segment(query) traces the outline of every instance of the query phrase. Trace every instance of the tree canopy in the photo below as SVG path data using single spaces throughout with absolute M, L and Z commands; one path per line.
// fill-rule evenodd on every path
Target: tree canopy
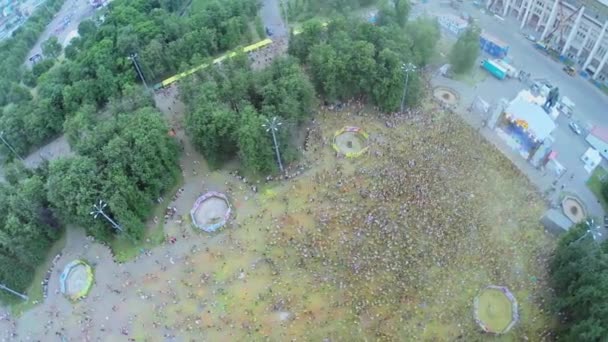
M 65 50 L 66 60 L 55 65 L 54 60 L 61 52 L 61 47 L 54 36 L 42 44 L 42 53 L 48 58 L 35 65 L 31 72 L 21 70 L 26 54 L 38 35 L 19 44 L 14 37 L 2 45 L 15 53 L 4 56 L 0 51 L 0 57 L 5 57 L 0 63 L 0 81 L 0 106 L 4 106 L 0 115 L 0 124 L 5 125 L 4 130 L 19 153 L 25 154 L 61 133 L 65 121 L 71 119 L 84 106 L 92 106 L 97 110 L 102 110 L 109 102 L 118 103 L 138 80 L 136 73 L 129 56 L 136 52 L 145 77 L 150 83 L 216 54 L 251 41 L 251 36 L 248 24 L 255 17 L 259 4 L 254 0 L 208 1 L 198 10 L 182 16 L 177 11 L 187 4 L 186 0 L 172 1 L 116 0 L 110 4 L 103 20 L 98 18 L 81 22 L 78 28 L 79 37 L 73 39 Z M 37 86 L 37 97 L 32 97 L 27 89 L 19 85 L 22 73 L 27 77 L 25 84 Z M 9 155 L 3 146 L 0 151 Z
M 255 172 L 269 172 L 275 170 L 276 163 L 271 136 L 262 125 L 266 120 L 277 115 L 283 122 L 283 129 L 277 134 L 278 142 L 283 152 L 283 157 L 289 160 L 293 150 L 288 139 L 290 126 L 297 126 L 310 116 L 314 100 L 314 89 L 295 60 L 291 58 L 277 60 L 267 69 L 255 72 L 250 70 L 242 59 L 238 58 L 198 78 L 192 79 L 189 84 L 183 87 L 184 97 L 188 106 L 187 127 L 190 136 L 195 145 L 213 166 L 217 166 L 231 158 L 238 156 L 246 169 Z
M 93 204 L 102 199 L 108 204 L 110 213 L 123 227 L 130 237 L 137 239 L 143 235 L 144 224 L 156 199 L 174 183 L 179 173 L 178 160 L 178 145 L 174 139 L 168 135 L 169 129 L 164 119 L 156 109 L 149 107 L 144 107 L 130 113 L 120 113 L 110 118 L 106 118 L 83 128 L 84 135 L 76 138 L 75 148 L 80 155 L 73 157 L 54 161 L 50 163 L 47 187 L 49 201 L 66 221 L 76 223 L 86 227 L 92 235 L 107 239 L 113 230 L 106 222 L 94 221 L 89 213 Z
M 405 29 L 395 24 L 389 24 L 385 26 L 377 26 L 361 20 L 347 20 L 343 18 L 337 18 L 324 29 L 319 21 L 314 20 L 304 23 L 301 34 L 291 37 L 289 52 L 307 66 L 316 89 L 327 101 L 344 101 L 356 97 L 370 100 L 384 111 L 394 111 L 399 108 L 406 76 L 403 70 L 404 63 L 412 63 L 421 67 L 427 62 L 434 50 L 438 30 L 435 23 L 429 19 L 423 19 Z M 414 72 L 409 75 L 406 103 L 411 106 L 418 103 L 422 89 L 419 73 Z M 414 27 L 418 23 L 424 27 L 420 29 Z
M 595 243 L 591 234 L 587 232 L 588 226 L 584 222 L 572 228 L 570 232 L 561 238 L 550 265 L 551 282 L 556 295 L 555 306 L 556 310 L 562 314 L 562 321 L 560 325 L 559 334 L 564 341 L 600 341 L 608 337 L 608 308 L 606 304 L 608 300 L 608 245 L 604 242 L 602 246 Z
M 480 52 L 479 45 L 480 28 L 472 26 L 460 35 L 460 36 L 450 51 L 449 59 L 452 66 L 452 70 L 456 73 L 464 73 L 470 70 L 475 64 Z
M 52 36 L 43 43 L 41 49 L 42 47 L 42 52 L 45 57 L 52 58 L 57 58 L 60 54 L 62 50 L 62 47 L 58 40 L 56 36 Z
M 0 280 L 8 286 L 18 291 L 25 291 L 33 279 L 35 267 L 43 261 L 50 246 L 59 236 L 61 224 L 55 215 L 55 211 L 47 200 L 45 194 L 45 179 L 43 175 L 30 175 L 24 169 L 10 178 L 14 184 L 0 184 Z M 7 302 L 15 301 L 15 297 L 4 292 L 0 292 L 0 300 Z

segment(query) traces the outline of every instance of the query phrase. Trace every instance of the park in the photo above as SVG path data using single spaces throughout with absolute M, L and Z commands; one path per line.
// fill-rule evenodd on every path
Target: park
M 83 20 L 72 43 L 45 58 L 48 70 L 21 71 L 36 80 L 27 88 L 9 82 L 10 96 L 0 98 L 7 158 L 0 202 L 6 204 L 0 214 L 0 283 L 14 292 L 0 292 L 8 313 L 0 319 L 1 338 L 27 340 L 54 336 L 66 340 L 323 340 L 483 340 L 498 334 L 506 340 L 543 340 L 580 332 L 591 313 L 583 313 L 567 292 L 576 276 L 597 287 L 591 274 L 602 270 L 606 257 L 588 219 L 558 239 L 538 222 L 547 204 L 523 173 L 474 127 L 468 124 L 446 101 L 459 101 L 447 88 L 432 88 L 427 70 L 434 57 L 439 30 L 433 19 L 423 17 L 408 21 L 408 2 L 350 1 L 354 15 L 323 18 L 323 11 L 341 12 L 340 1 L 281 2 L 236 0 L 206 5 L 202 2 L 156 2 L 151 20 L 149 4 L 116 0 L 105 9 L 111 20 L 94 23 Z M 23 167 L 20 157 L 59 137 L 68 141 L 71 153 L 43 160 L 37 168 Z M 479 32 L 473 28 L 454 45 L 451 59 L 467 73 L 477 58 Z M 558 328 L 559 312 L 565 312 L 574 322 Z M 373 21 L 361 15 L 373 3 L 378 8 Z M 587 341 L 603 335 L 603 329 L 585 331 Z M 168 30 L 152 29 L 154 20 L 165 22 Z M 38 117 L 47 105 L 54 117 Z M 287 16 L 295 21 L 289 26 L 282 18 Z M 199 42 L 190 31 L 206 37 Z M 110 39 L 120 31 L 120 41 Z M 131 52 L 138 43 L 142 51 Z

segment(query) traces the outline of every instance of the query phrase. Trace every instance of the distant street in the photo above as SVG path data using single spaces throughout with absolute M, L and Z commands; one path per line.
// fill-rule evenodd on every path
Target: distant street
M 41 54 L 41 44 L 52 36 L 56 36 L 60 44 L 65 47 L 77 29 L 80 22 L 91 17 L 96 10 L 90 5 L 89 0 L 67 0 L 48 26 L 46 28 L 26 58 L 29 58 L 36 54 Z M 30 62 L 26 61 L 27 66 L 31 66 Z
M 280 4 L 280 0 L 262 0 L 262 7 L 260 11 L 260 16 L 265 27 L 270 30 L 272 36 L 284 37 L 288 36 L 289 31 L 286 25 L 283 20 L 281 13 L 282 10 Z

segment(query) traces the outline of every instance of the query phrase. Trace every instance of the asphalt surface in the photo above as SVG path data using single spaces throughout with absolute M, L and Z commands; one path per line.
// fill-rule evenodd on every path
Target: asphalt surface
M 585 203 L 591 215 L 602 217 L 604 212 L 596 198 L 585 185 L 589 176 L 580 159 L 589 146 L 585 140 L 585 132 L 581 135 L 575 134 L 567 125 L 573 119 L 582 127 L 589 129 L 596 125 L 608 125 L 606 109 L 608 105 L 608 97 L 588 81 L 578 76 L 570 76 L 562 70 L 563 64 L 556 62 L 535 48 L 533 43 L 524 38 L 524 33 L 531 33 L 536 36 L 541 36 L 529 28 L 519 29 L 520 23 L 514 18 L 507 18 L 503 22 L 488 14 L 484 14 L 471 5 L 464 5 L 462 9 L 457 11 L 449 7 L 434 3 L 415 5 L 413 12 L 414 16 L 424 13 L 430 14 L 449 13 L 457 15 L 464 10 L 477 19 L 479 26 L 489 33 L 504 41 L 510 46 L 509 55 L 514 66 L 531 74 L 531 79 L 545 79 L 560 89 L 560 96 L 568 96 L 576 105 L 572 118 L 561 115 L 556 119 L 557 127 L 553 134 L 555 141 L 552 149 L 558 153 L 557 159 L 568 171 L 559 179 L 550 173 L 524 167 L 520 167 L 537 187 L 543 191 L 552 188 L 555 181 L 557 190 L 549 198 L 556 206 L 561 191 L 577 194 Z M 477 95 L 494 105 L 502 98 L 510 100 L 522 89 L 526 89 L 528 85 L 513 79 L 499 80 L 489 75 L 486 79 L 472 87 L 463 83 L 443 78 L 435 78 L 433 83 L 450 86 L 460 92 L 462 108 L 468 106 Z M 516 153 L 502 149 L 512 160 Z M 477 121 L 479 125 L 484 118 L 478 117 Z
M 41 44 L 53 36 L 56 36 L 60 44 L 65 47 L 73 36 L 73 31 L 76 31 L 80 22 L 91 17 L 94 14 L 95 10 L 90 4 L 88 0 L 67 0 L 39 38 L 27 57 L 26 64 L 31 67 L 31 62 L 29 62 L 29 58 L 37 54 L 42 54 Z
M 259 14 L 266 28 L 270 30 L 271 36 L 284 37 L 288 36 L 289 31 L 286 24 L 283 20 L 281 13 L 281 9 L 279 0 L 263 0 L 261 8 Z

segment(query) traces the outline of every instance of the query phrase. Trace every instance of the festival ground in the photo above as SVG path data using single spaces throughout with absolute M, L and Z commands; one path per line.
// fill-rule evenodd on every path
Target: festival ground
M 407 340 L 482 340 L 484 336 L 473 320 L 473 300 L 480 290 L 491 284 L 508 286 L 520 303 L 520 323 L 504 338 L 508 340 L 540 340 L 553 326 L 545 304 L 547 296 L 545 261 L 554 243 L 537 222 L 544 205 L 527 181 L 506 159 L 456 116 L 432 107 L 391 120 L 363 109 L 363 115 L 351 114 L 352 106 L 338 112 L 318 112 L 300 162 L 302 173 L 293 179 L 265 184 L 242 181 L 227 170 L 209 172 L 202 157 L 192 150 L 180 127 L 182 106 L 175 98 L 175 87 L 157 95 L 157 104 L 169 117 L 185 147 L 181 163 L 184 171 L 184 190 L 173 204 L 179 215 L 165 224 L 166 233 L 177 238 L 126 264 L 114 264 L 106 247 L 93 243 L 67 254 L 66 258 L 83 257 L 94 263 L 96 282 L 87 298 L 73 305 L 55 291 L 58 285 L 51 285 L 48 300 L 19 318 L 14 329 L 6 322 L 0 322 L 1 330 L 17 333 L 16 339 L 40 339 L 57 334 L 74 341 L 131 339 L 153 341 L 174 337 L 178 340 L 303 340 L 357 341 L 366 339 Z M 233 221 L 214 235 L 192 230 L 186 217 L 195 199 L 206 190 L 226 192 L 234 207 Z M 334 133 L 343 126 L 361 126 L 369 135 L 369 152 L 358 159 L 337 158 L 331 146 Z M 54 271 L 53 284 L 58 282 Z

